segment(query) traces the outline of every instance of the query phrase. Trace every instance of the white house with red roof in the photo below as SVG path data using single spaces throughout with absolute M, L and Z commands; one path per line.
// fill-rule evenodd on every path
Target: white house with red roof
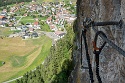
M 38 21 L 36 21 L 33 23 L 34 29 L 40 29 L 40 26 Z
M 50 24 L 52 22 L 52 18 L 50 17 L 48 17 L 46 21 L 47 24 Z
M 0 16 L 0 23 L 1 27 L 5 27 L 5 23 L 7 23 L 7 18 L 4 16 Z
M 50 24 L 50 29 L 53 31 L 57 31 L 57 29 L 56 25 L 52 24 L 51 26 Z

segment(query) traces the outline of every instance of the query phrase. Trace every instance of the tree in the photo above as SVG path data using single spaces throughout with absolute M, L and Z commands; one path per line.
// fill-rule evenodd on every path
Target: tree
M 36 18 L 35 14 L 34 16 L 33 14 L 33 18 Z
M 6 22 L 5 25 L 5 27 L 8 27 L 9 26 Z
M 21 22 L 22 25 L 24 25 L 24 22 Z
M 21 82 L 17 79 L 16 82 L 19 83 Z

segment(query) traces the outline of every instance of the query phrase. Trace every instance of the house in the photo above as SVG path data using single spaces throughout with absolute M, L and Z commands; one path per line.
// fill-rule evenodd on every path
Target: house
M 31 10 L 34 11 L 36 10 L 36 7 L 31 7 Z
M 22 36 L 23 39 L 26 39 L 31 38 L 27 35 Z
M 37 6 L 37 12 L 42 12 L 43 8 L 42 6 Z
M 15 28 L 18 30 L 22 30 L 22 26 L 19 26 Z
M 22 36 L 23 39 L 27 39 L 31 37 L 30 36 L 28 33 L 24 33 L 26 34 Z
M 28 29 L 28 27 L 24 25 L 22 25 L 22 32 L 26 32 Z
M 19 31 L 19 36 L 22 37 L 25 35 L 26 31 L 23 32 L 22 30 L 20 33 Z
M 53 22 L 56 24 L 58 24 L 59 23 L 59 19 L 57 19 Z
M 33 38 L 34 38 L 38 37 L 38 33 L 34 32 L 31 34 L 32 39 Z
M 34 29 L 40 29 L 39 22 L 37 21 L 33 23 Z
M 69 20 L 73 22 L 76 18 L 77 17 L 70 17 L 70 19 Z
M 46 23 L 49 24 L 51 23 L 52 19 L 51 17 L 48 17 Z
M 29 30 L 29 32 L 33 32 L 34 30 L 35 29 L 30 27 Z
M 38 26 L 39 22 L 37 21 L 35 22 L 34 23 L 33 25 L 35 26 Z
M 50 29 L 53 31 L 57 31 L 57 27 L 56 26 L 52 24 L 51 26 L 50 24 Z
M 4 21 L 8 19 L 4 16 L 0 16 L 0 21 Z
M 9 17 L 10 22 L 11 21 L 15 21 L 17 19 L 14 17 Z
M 56 35 L 60 38 L 64 37 L 64 36 L 66 33 L 62 31 L 55 31 L 55 35 Z
M 26 13 L 22 16 L 27 16 L 27 13 Z
M 56 11 L 55 8 L 51 8 L 51 11 L 54 12 Z
M 14 23 L 9 23 L 9 27 L 15 26 L 14 25 Z
M 3 13 L 2 11 L 0 15 L 3 16 L 7 16 L 7 13 L 3 11 Z
M 22 29 L 27 29 L 28 27 L 24 25 L 22 25 Z

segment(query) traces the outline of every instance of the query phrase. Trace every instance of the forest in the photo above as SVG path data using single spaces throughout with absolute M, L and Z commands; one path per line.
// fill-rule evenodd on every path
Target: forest
M 24 2 L 29 2 L 33 0 L 0 0 L 0 7 L 3 6 L 5 6 L 17 3 Z
M 63 38 L 58 41 L 57 41 L 56 45 L 53 45 L 50 50 L 50 54 L 49 55 L 44 62 L 44 64 L 40 64 L 36 69 L 35 71 L 30 71 L 24 74 L 23 77 L 23 78 L 16 80 L 16 83 L 66 83 L 68 82 L 68 78 L 73 68 L 73 62 L 71 56 L 72 58 L 72 50 L 74 47 L 73 48 L 74 35 L 72 26 L 68 24 L 65 25 L 65 26 L 67 30 L 67 33 L 64 38 Z

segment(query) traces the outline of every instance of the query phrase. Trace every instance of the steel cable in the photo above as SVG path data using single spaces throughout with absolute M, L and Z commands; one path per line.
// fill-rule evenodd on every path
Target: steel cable
M 117 50 L 117 51 L 125 57 L 125 51 L 119 47 L 107 38 L 105 37 L 101 34 L 99 34 L 100 37 L 111 46 L 113 46 L 111 47 Z M 95 32 L 96 33 L 99 31 L 92 26 L 92 28 Z
M 97 43 L 97 39 L 99 35 L 100 34 L 101 34 L 106 38 L 108 37 L 101 31 L 97 31 L 99 32 L 96 32 L 93 44 L 94 51 L 96 64 L 96 75 L 99 83 L 102 83 L 101 78 L 99 74 L 99 56 L 102 50 L 106 44 L 105 40 L 104 42 L 100 48 L 96 46 L 98 45 L 96 45 Z
M 85 49 L 87 61 L 89 70 L 90 79 L 91 83 L 94 83 L 93 77 L 92 66 L 91 68 L 90 57 L 88 51 L 88 47 L 86 37 L 86 30 L 83 31 L 82 29 L 81 40 L 81 66 L 82 64 L 82 36 L 84 40 Z
M 88 51 L 88 46 L 86 38 L 86 31 L 87 31 L 89 27 L 93 27 L 92 28 L 96 34 L 95 35 L 93 46 L 94 50 L 96 65 L 96 75 L 99 83 L 102 83 L 101 78 L 99 74 L 99 56 L 106 43 L 107 43 L 111 46 L 121 54 L 125 57 L 125 51 L 118 46 L 114 43 L 108 39 L 104 32 L 100 31 L 98 31 L 98 30 L 94 28 L 94 26 L 98 26 L 113 25 L 118 25 L 120 28 L 122 25 L 122 20 L 121 20 L 118 22 L 114 21 L 104 22 L 95 22 L 90 20 L 92 19 L 85 19 L 83 23 L 84 29 L 83 31 L 82 29 L 81 40 L 81 66 L 82 64 L 82 49 L 83 51 L 82 46 L 82 42 L 84 38 L 84 42 L 86 55 L 88 66 L 90 78 L 91 83 L 95 82 L 94 81 L 93 77 L 93 73 L 92 68 L 90 62 L 90 57 Z M 98 36 L 100 36 L 104 42 L 102 46 L 99 48 L 96 46 Z

